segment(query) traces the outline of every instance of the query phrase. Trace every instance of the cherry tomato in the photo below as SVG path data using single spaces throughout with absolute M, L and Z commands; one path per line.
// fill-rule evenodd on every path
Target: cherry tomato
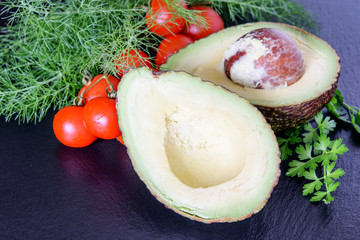
M 176 15 L 176 10 L 169 8 L 164 0 L 151 0 L 151 6 L 145 17 L 146 19 L 146 24 L 150 31 L 157 35 L 161 37 L 165 37 L 174 34 L 178 33 L 184 29 L 186 23 L 184 19 Z M 179 7 L 188 8 L 184 1 L 179 2 Z
M 149 56 L 144 52 L 138 49 L 131 49 L 127 51 L 122 53 L 118 56 L 116 61 L 117 65 L 116 66 L 117 72 L 119 77 L 122 77 L 124 73 L 128 71 L 132 68 L 136 68 L 142 66 L 146 66 L 152 69 L 152 65 Z
M 118 125 L 118 119 L 116 111 L 116 103 L 115 99 L 103 98 L 94 98 L 87 103 L 84 108 L 84 119 L 85 125 L 89 131 L 91 133 L 95 136 L 102 139 L 113 139 L 121 135 L 121 132 Z
M 65 145 L 70 147 L 74 147 L 78 148 L 87 146 L 94 142 L 97 138 L 87 130 L 84 124 L 84 116 L 83 118 L 84 107 L 68 106 L 64 108 L 57 112 L 53 120 L 53 130 L 56 137 L 61 143 Z
M 124 145 L 123 138 L 122 139 L 122 134 L 119 136 L 115 138 L 120 142 L 120 143 Z
M 189 37 L 185 35 L 181 34 L 176 34 L 178 35 L 173 35 L 169 36 L 163 40 L 162 41 L 159 46 L 155 60 L 155 65 L 159 66 L 166 62 L 168 58 L 168 57 L 175 53 L 182 48 L 183 48 L 194 41 Z
M 83 103 L 85 104 L 92 99 L 98 97 L 108 97 L 107 93 L 107 89 L 110 90 L 109 85 L 105 78 L 103 77 L 104 75 L 103 74 L 99 74 L 92 79 L 90 83 L 82 87 L 82 88 L 79 92 L 78 97 L 80 97 L 82 93 L 83 92 L 84 92 L 83 97 Z M 109 75 L 107 75 L 107 77 L 109 81 L 112 85 L 115 92 L 120 81 L 120 80 L 113 76 Z M 95 81 L 99 80 L 97 83 Z M 98 79 L 103 78 L 100 80 Z
M 193 6 L 189 8 L 191 10 L 195 10 L 202 11 L 198 14 L 205 19 L 206 23 L 206 28 L 204 27 L 200 27 L 194 24 L 191 24 L 186 27 L 185 28 L 182 33 L 190 37 L 194 40 L 197 40 L 205 37 L 222 29 L 224 29 L 224 23 L 222 19 L 216 11 L 210 7 L 206 6 Z

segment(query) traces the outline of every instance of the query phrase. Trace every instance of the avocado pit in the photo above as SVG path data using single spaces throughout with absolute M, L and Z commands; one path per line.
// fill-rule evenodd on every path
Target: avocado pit
M 236 83 L 247 87 L 259 89 L 277 89 L 286 87 L 295 83 L 304 75 L 305 69 L 304 59 L 299 48 L 293 39 L 285 33 L 275 28 L 260 28 L 249 32 L 242 36 L 230 46 L 224 53 L 224 69 L 227 77 Z
M 161 70 L 168 70 L 185 71 L 224 88 L 246 99 L 260 110 L 274 131 L 280 131 L 294 127 L 305 122 L 313 117 L 326 106 L 333 96 L 337 86 L 340 69 L 340 59 L 336 52 L 327 42 L 312 34 L 296 27 L 286 24 L 266 22 L 258 22 L 245 24 L 227 28 L 217 33 L 197 41 L 171 56 L 165 64 L 161 66 Z M 238 50 L 230 51 L 229 56 L 225 56 L 225 52 L 240 38 L 255 30 L 264 29 L 276 29 L 284 33 L 294 40 L 300 51 L 303 59 L 304 73 L 295 84 L 286 83 L 286 86 L 269 89 L 258 89 L 256 83 L 253 87 L 249 87 L 236 82 L 228 76 L 230 72 L 235 70 L 235 62 L 224 64 L 226 58 L 237 54 Z M 285 65 L 286 61 L 278 63 L 279 66 Z M 298 64 L 297 68 L 302 69 L 301 64 Z M 196 58 L 194 58 L 194 53 L 199 53 Z M 290 62 L 297 62 L 293 60 Z

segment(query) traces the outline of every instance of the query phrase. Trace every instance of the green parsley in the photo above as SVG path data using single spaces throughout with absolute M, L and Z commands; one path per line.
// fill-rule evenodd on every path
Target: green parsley
M 292 129 L 285 131 L 286 138 L 281 137 L 277 137 L 280 148 L 282 160 L 286 160 L 291 157 L 286 175 L 292 177 L 301 177 L 305 178 L 307 182 L 303 187 L 303 196 L 312 195 L 309 201 L 323 201 L 328 204 L 334 200 L 332 194 L 340 184 L 337 180 L 346 173 L 340 168 L 334 169 L 339 155 L 343 155 L 349 149 L 342 143 L 342 139 L 331 140 L 328 135 L 336 128 L 336 121 L 331 120 L 329 116 L 325 117 L 322 112 L 319 112 L 312 121 Z M 297 158 L 293 157 L 295 151 Z

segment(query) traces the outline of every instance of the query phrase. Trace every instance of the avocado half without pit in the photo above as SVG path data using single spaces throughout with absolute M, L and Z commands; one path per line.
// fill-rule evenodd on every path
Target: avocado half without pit
M 207 223 L 216 222 L 231 222 L 244 219 L 261 210 L 265 204 L 278 181 L 280 160 L 279 148 L 273 131 L 260 112 L 246 100 L 216 85 L 184 72 L 171 71 L 156 73 L 146 68 L 138 68 L 130 71 L 124 76 L 118 88 L 117 99 L 117 110 L 124 141 L 134 168 L 141 179 L 156 198 L 172 210 L 191 219 Z
M 317 37 L 301 29 L 285 24 L 266 22 L 259 22 L 241 25 L 225 29 L 191 44 L 170 57 L 166 63 L 161 66 L 161 70 L 182 70 L 223 87 L 246 99 L 260 110 L 274 131 L 279 131 L 296 126 L 309 120 L 325 107 L 332 97 L 337 87 L 337 80 L 340 69 L 339 58 L 335 51 L 325 42 Z

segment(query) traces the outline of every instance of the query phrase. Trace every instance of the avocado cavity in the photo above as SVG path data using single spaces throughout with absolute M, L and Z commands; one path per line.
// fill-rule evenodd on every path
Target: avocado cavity
M 146 186 L 157 199 L 169 208 L 185 217 L 206 223 L 219 222 L 230 222 L 242 220 L 261 210 L 264 206 L 278 180 L 280 169 L 279 147 L 273 132 L 259 111 L 247 101 L 220 87 L 184 72 L 170 72 L 154 73 L 145 67 L 129 71 L 122 79 L 117 91 L 117 109 L 120 129 L 134 169 Z
M 241 171 L 244 165 L 244 159 L 242 159 L 244 152 L 241 134 L 238 128 L 229 128 L 228 126 L 234 124 L 233 120 L 226 115 L 220 114 L 215 119 L 211 114 L 211 109 L 197 109 L 177 106 L 175 111 L 165 117 L 166 131 L 164 144 L 170 168 L 179 179 L 185 184 L 194 188 L 202 187 L 204 188 L 220 184 L 235 178 Z

